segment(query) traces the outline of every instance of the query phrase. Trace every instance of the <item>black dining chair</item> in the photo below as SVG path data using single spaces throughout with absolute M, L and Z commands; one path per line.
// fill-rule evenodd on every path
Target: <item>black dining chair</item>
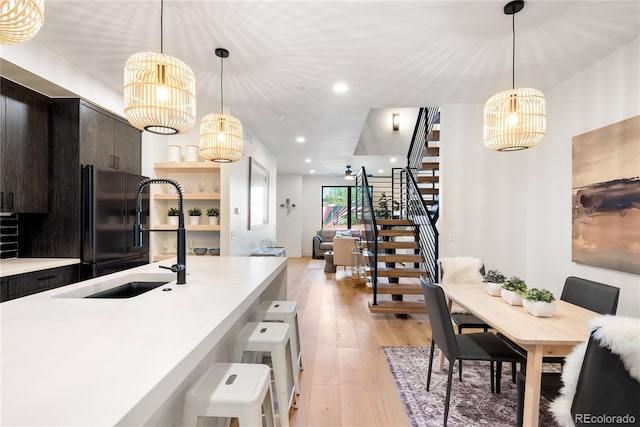
M 518 362 L 523 363 L 525 359 L 494 334 L 489 332 L 462 334 L 455 334 L 449 315 L 449 311 L 442 288 L 436 285 L 431 284 L 421 279 L 421 283 L 426 304 L 432 333 L 427 382 L 427 390 L 429 392 L 435 346 L 437 345 L 449 362 L 445 404 L 444 425 L 447 426 L 451 388 L 451 383 L 454 365 L 456 360 L 477 360 L 490 362 L 491 374 L 491 390 L 494 391 L 494 371 L 493 362 L 497 362 L 497 370 L 495 374 L 495 381 L 500 382 L 502 362 Z M 462 382 L 462 374 L 459 370 L 459 378 Z
M 573 276 L 566 278 L 560 300 L 577 305 L 600 314 L 616 315 L 619 296 L 619 288 L 609 285 Z M 558 397 L 562 386 L 561 373 L 542 373 L 541 395 L 550 401 Z M 522 427 L 523 415 L 525 373 L 521 372 L 517 376 L 518 396 L 517 409 L 517 425 Z M 564 357 L 546 357 L 542 359 L 544 363 L 564 363 Z M 506 341 L 517 351 L 526 356 L 526 351 L 500 334 L 500 338 Z

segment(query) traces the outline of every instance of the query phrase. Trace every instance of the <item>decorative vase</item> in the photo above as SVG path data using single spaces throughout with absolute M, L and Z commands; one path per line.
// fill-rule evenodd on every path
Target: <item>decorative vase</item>
M 517 305 L 522 305 L 523 298 L 524 297 L 516 292 L 515 292 L 504 289 L 501 289 L 501 296 L 503 300 L 509 304 L 514 306 Z
M 210 216 L 208 217 L 209 225 L 218 225 L 219 219 L 219 217 L 214 216 Z
M 186 150 L 186 161 L 189 162 L 198 162 L 199 160 L 199 147 L 195 145 L 187 145 Z
M 501 296 L 502 287 L 502 283 L 486 282 L 485 281 L 484 286 L 486 291 L 489 295 L 494 296 Z
M 530 314 L 537 317 L 551 317 L 555 314 L 556 310 L 556 306 L 555 302 L 531 301 L 533 300 L 524 299 L 522 304 L 525 310 Z
M 171 225 L 178 225 L 179 223 L 179 217 L 177 216 L 168 216 L 168 224 Z
M 200 216 L 189 216 L 190 220 L 190 225 L 199 225 L 200 223 Z
M 181 146 L 177 145 L 170 145 L 169 148 L 169 162 L 180 162 L 181 160 Z

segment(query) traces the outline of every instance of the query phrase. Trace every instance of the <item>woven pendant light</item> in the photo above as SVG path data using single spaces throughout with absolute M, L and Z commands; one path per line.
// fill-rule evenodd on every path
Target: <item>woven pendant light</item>
M 44 0 L 0 0 L 0 43 L 5 44 L 17 44 L 29 40 L 35 36 L 42 26 L 44 22 Z
M 163 30 L 162 26 L 163 8 L 163 1 L 161 1 L 161 53 L 151 52 L 140 52 L 133 55 L 127 60 L 124 69 L 124 88 L 125 114 L 131 125 L 139 129 L 158 134 L 169 135 L 189 132 L 195 124 L 196 110 L 195 87 L 195 77 L 190 67 L 181 60 L 163 53 Z
M 529 88 L 515 88 L 515 14 L 524 8 L 524 1 L 511 1 L 504 6 L 504 13 L 512 16 L 513 43 L 512 48 L 512 89 L 498 93 L 490 98 L 486 103 L 484 109 L 484 145 L 492 151 L 515 151 L 530 148 L 539 144 L 546 134 L 545 97 L 541 91 Z
M 213 113 L 207 115 L 202 118 L 200 126 L 200 153 L 203 158 L 216 162 L 222 163 L 226 163 L 239 161 L 242 157 L 243 143 L 243 129 L 240 121 L 231 115 L 223 114 L 223 60 L 229 56 L 229 51 L 218 47 L 215 51 L 216 56 L 221 57 L 221 71 L 220 75 L 221 93 L 221 105 L 219 114 Z

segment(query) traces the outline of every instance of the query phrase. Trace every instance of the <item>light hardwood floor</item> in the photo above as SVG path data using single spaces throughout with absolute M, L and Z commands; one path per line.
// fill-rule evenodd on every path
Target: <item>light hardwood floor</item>
M 427 346 L 430 342 L 430 330 L 426 315 L 413 315 L 408 319 L 398 319 L 392 315 L 371 314 L 366 305 L 372 298 L 364 286 L 353 287 L 349 272 L 324 273 L 324 260 L 314 260 L 306 258 L 288 258 L 288 299 L 298 303 L 303 365 L 300 381 L 299 409 L 290 411 L 291 425 L 297 427 L 372 426 L 409 426 L 408 421 L 380 346 Z

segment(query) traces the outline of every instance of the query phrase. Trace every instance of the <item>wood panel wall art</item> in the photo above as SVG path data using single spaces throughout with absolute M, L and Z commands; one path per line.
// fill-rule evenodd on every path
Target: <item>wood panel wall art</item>
M 572 174 L 572 258 L 574 262 L 637 274 L 640 274 L 640 115 L 578 136 L 573 137 Z

